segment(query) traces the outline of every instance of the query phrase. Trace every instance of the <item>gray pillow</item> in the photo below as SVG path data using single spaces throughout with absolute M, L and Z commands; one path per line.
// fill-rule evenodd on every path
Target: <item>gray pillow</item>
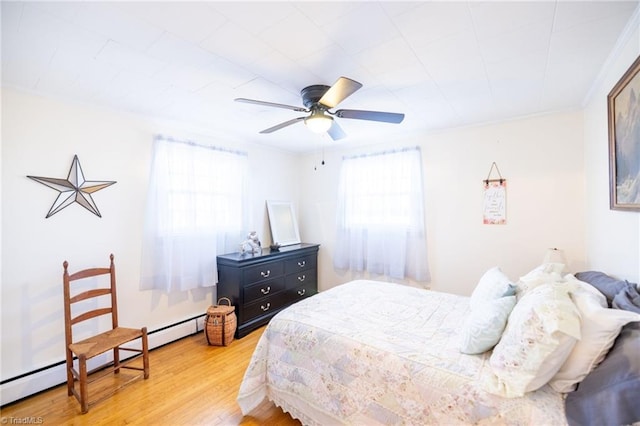
M 579 384 L 576 391 L 568 393 L 565 403 L 567 421 L 571 426 L 596 425 L 602 426 L 613 425 L 627 425 L 640 421 L 640 404 L 638 398 L 640 394 L 640 341 L 640 322 L 632 322 L 623 327 L 612 348 L 605 359 Z
M 585 272 L 580 272 L 575 274 L 575 277 L 579 280 L 587 283 L 593 286 L 606 296 L 609 307 L 612 307 L 612 302 L 614 298 L 626 285 L 626 281 L 616 279 L 604 273 L 596 271 L 587 271 Z
M 612 302 L 612 305 L 614 308 L 626 310 L 635 312 L 640 313 L 640 294 L 637 289 L 636 285 L 626 282 L 626 286 L 617 294 L 615 296 Z

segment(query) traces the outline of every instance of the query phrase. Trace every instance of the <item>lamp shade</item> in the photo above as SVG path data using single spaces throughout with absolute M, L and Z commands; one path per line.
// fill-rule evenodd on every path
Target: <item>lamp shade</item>
M 312 113 L 312 115 L 304 119 L 305 124 L 312 132 L 320 134 L 327 132 L 330 128 L 334 119 L 330 116 L 326 115 L 322 113 Z
M 543 261 L 543 263 L 557 263 L 566 265 L 566 259 L 564 253 L 562 249 L 554 248 L 547 248 Z

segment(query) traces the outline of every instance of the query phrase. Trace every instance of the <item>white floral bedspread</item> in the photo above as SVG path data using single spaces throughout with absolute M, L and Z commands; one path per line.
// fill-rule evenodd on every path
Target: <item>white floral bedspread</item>
M 371 425 L 442 425 L 465 424 L 566 425 L 563 397 L 546 386 L 521 398 L 506 399 L 484 392 L 480 385 L 483 375 L 491 374 L 487 355 L 466 355 L 459 352 L 457 331 L 468 313 L 468 298 L 460 296 L 382 282 L 359 280 L 347 283 L 298 302 L 274 317 L 260 339 L 239 390 L 238 401 L 243 413 L 247 414 L 267 398 L 306 424 L 326 426 L 336 424 Z

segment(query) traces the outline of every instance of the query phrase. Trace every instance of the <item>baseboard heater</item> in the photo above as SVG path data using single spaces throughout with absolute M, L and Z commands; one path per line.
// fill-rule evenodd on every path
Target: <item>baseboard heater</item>
M 66 383 L 66 377 L 65 360 L 56 363 L 0 381 L 0 406 L 15 402 L 60 385 Z M 206 314 L 201 314 L 148 332 L 149 350 L 155 349 L 180 339 L 197 333 L 203 330 Z M 112 362 L 112 351 L 94 358 L 92 363 L 88 363 L 89 369 Z M 153 374 L 153 368 L 150 373 Z

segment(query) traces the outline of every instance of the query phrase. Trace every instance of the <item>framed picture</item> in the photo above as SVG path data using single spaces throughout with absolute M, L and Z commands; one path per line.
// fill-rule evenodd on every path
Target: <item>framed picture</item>
M 493 180 L 487 180 L 483 181 L 484 189 L 483 212 L 483 224 L 506 224 L 506 179 L 497 179 Z
M 609 154 L 610 166 L 609 170 L 610 196 L 610 209 L 619 210 L 640 211 L 640 74 L 640 56 L 635 61 L 613 88 L 607 97 L 608 109 L 609 144 Z
M 295 213 L 293 203 L 289 201 L 269 201 L 268 199 L 267 204 L 268 215 L 273 243 L 283 246 L 298 244 L 301 242 Z

